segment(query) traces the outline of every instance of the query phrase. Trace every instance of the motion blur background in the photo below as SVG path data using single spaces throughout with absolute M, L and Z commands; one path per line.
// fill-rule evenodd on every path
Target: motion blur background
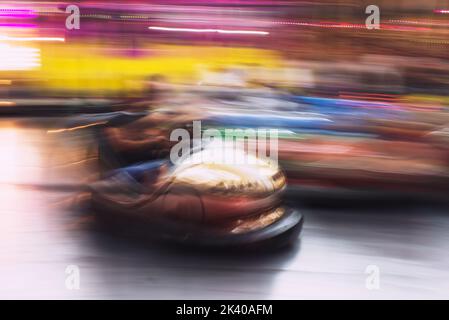
M 0 11 L 0 298 L 419 298 L 449 298 L 449 238 L 448 233 L 449 141 L 449 1 L 283 1 L 243 0 L 187 1 L 181 0 L 137 1 L 128 2 L 74 1 L 1 1 Z M 280 130 L 279 161 L 288 178 L 287 200 L 302 211 L 306 220 L 301 240 L 288 250 L 247 256 L 179 251 L 151 244 L 142 245 L 92 229 L 89 216 L 67 209 L 79 200 L 77 194 L 22 186 L 92 181 L 98 175 L 96 138 L 89 131 L 67 127 L 68 118 L 132 108 L 165 115 L 159 125 L 168 124 L 173 114 L 221 128 L 271 127 Z M 65 285 L 67 265 L 78 265 L 81 271 L 81 289 L 69 291 Z M 80 8 L 80 29 L 67 30 L 65 8 L 72 3 Z M 367 5 L 380 7 L 380 29 L 368 30 L 365 25 Z M 380 289 L 368 290 L 365 284 L 368 265 L 380 267 Z

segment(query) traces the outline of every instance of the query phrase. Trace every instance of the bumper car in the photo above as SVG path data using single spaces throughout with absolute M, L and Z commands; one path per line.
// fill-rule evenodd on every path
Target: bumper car
M 113 170 L 104 179 L 92 185 L 92 204 L 99 221 L 129 235 L 167 242 L 205 248 L 262 249 L 282 247 L 296 240 L 302 228 L 303 218 L 299 212 L 282 205 L 280 197 L 284 190 L 286 183 L 285 176 L 276 165 L 258 159 L 252 164 L 239 165 L 222 163 L 206 159 L 210 152 L 207 148 L 193 154 L 175 165 L 165 160 L 156 160 Z M 207 160 L 195 161 L 200 158 Z
M 273 127 L 279 130 L 279 143 L 278 150 L 279 162 L 288 178 L 287 198 L 292 200 L 309 198 L 364 199 L 383 197 L 397 198 L 402 196 L 419 195 L 426 197 L 445 198 L 449 187 L 449 166 L 447 154 L 447 131 L 444 125 L 448 121 L 445 112 L 418 112 L 400 104 L 314 97 L 293 96 L 278 109 L 252 113 L 249 104 L 246 109 L 234 107 L 233 112 L 226 112 L 217 108 L 210 111 L 207 121 L 203 121 L 204 126 L 218 127 L 224 132 L 226 128 L 239 127 L 253 128 L 262 127 Z
M 287 141 L 281 141 L 279 154 L 280 162 L 289 177 L 289 196 L 299 192 L 303 194 L 308 191 L 311 195 L 326 191 L 329 195 L 334 194 L 339 197 L 348 196 L 397 196 L 412 194 L 430 195 L 437 198 L 446 196 L 449 185 L 449 174 L 447 160 L 447 153 L 425 143 L 392 141 L 383 141 L 375 139 L 334 139 L 316 137 L 295 142 Z
M 152 114 L 120 111 L 111 113 L 71 117 L 64 126 L 70 129 L 57 129 L 52 132 L 64 132 L 73 128 L 87 128 L 95 133 L 99 149 L 98 156 L 102 173 L 99 181 L 89 184 L 86 190 L 90 193 L 90 206 L 96 217 L 99 226 L 135 238 L 203 248 L 264 250 L 282 247 L 297 240 L 303 225 L 303 216 L 298 211 L 283 205 L 281 197 L 286 188 L 286 177 L 277 165 L 254 157 L 248 164 L 230 164 L 210 156 L 214 148 L 212 144 L 191 152 L 187 158 L 175 164 L 166 159 L 169 144 L 153 130 L 159 130 L 155 124 L 168 124 L 167 118 Z M 230 148 L 226 154 L 241 152 L 250 157 L 248 153 Z

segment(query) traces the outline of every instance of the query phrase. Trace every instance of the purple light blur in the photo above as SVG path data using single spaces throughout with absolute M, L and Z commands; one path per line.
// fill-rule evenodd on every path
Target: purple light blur
M 38 15 L 32 10 L 26 9 L 18 9 L 4 8 L 0 8 L 0 17 L 20 18 L 34 18 Z
M 11 28 L 35 28 L 38 26 L 34 24 L 16 23 L 0 23 L 0 27 Z

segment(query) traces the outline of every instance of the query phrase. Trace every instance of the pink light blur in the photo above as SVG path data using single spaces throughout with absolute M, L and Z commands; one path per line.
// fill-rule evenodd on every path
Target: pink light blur
M 22 18 L 33 18 L 37 16 L 35 12 L 33 10 L 23 9 L 2 8 L 1 8 L 0 9 L 0 17 Z
M 0 27 L 17 28 L 35 28 L 38 27 L 34 24 L 15 23 L 14 23 L 0 23 Z
M 263 31 L 241 30 L 234 30 L 212 29 L 207 29 L 185 28 L 180 28 L 162 27 L 150 26 L 149 29 L 152 30 L 164 31 L 181 32 L 205 33 L 209 33 L 230 34 L 238 34 L 259 35 L 268 35 L 269 33 L 270 32 Z
M 48 42 L 65 42 L 65 38 L 61 37 L 12 37 L 0 35 L 0 41 L 21 42 L 32 42 L 37 41 L 37 42 L 41 41 Z

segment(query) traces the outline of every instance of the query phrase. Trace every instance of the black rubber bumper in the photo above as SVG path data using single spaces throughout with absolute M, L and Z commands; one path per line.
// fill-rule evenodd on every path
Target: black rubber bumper
M 121 215 L 116 212 L 106 212 L 97 207 L 94 209 L 96 213 L 98 223 L 103 227 L 112 228 L 114 232 L 122 235 L 129 236 L 140 241 L 149 241 L 204 249 L 245 250 L 271 250 L 280 248 L 286 246 L 295 242 L 298 238 L 302 229 L 303 221 L 303 216 L 298 210 L 290 208 L 286 208 L 284 215 L 277 221 L 261 229 L 245 233 L 235 234 L 229 232 L 225 233 L 212 230 L 204 226 L 187 226 L 183 223 L 176 221 L 143 221 L 139 219 L 134 219 L 132 215 Z

